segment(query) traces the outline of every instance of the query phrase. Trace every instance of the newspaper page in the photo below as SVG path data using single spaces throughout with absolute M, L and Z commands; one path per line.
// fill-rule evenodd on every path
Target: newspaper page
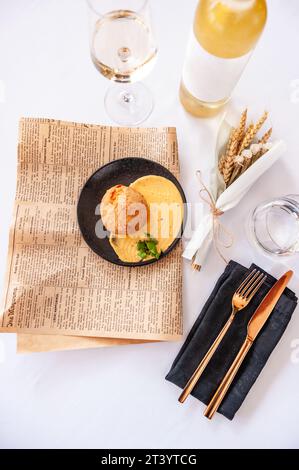
M 4 302 L 0 320 L 0 331 L 26 333 L 27 339 L 34 335 L 64 335 L 86 337 L 94 342 L 90 337 L 153 341 L 178 340 L 182 334 L 181 281 L 181 244 L 169 255 L 153 265 L 143 266 L 142 269 L 123 267 L 110 264 L 92 252 L 81 237 L 76 220 L 76 206 L 80 190 L 90 175 L 102 165 L 114 159 L 129 156 L 150 158 L 164 165 L 177 176 L 179 172 L 176 133 L 174 128 L 150 128 L 130 129 L 73 123 L 44 119 L 23 118 L 20 122 L 18 160 L 17 192 L 9 246 L 7 273 L 4 292 Z

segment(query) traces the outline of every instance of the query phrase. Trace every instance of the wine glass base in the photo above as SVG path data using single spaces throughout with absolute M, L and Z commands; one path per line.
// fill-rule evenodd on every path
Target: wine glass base
M 128 126 L 135 126 L 140 124 L 146 120 L 150 115 L 153 109 L 154 104 L 152 95 L 148 88 L 141 83 L 136 83 L 132 84 L 120 84 L 111 86 L 107 91 L 104 102 L 106 111 L 110 118 L 119 125 Z

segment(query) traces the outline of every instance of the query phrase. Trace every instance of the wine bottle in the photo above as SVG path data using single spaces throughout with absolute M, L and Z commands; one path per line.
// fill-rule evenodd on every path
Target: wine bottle
M 198 117 L 210 117 L 216 115 L 230 99 L 231 94 L 241 75 L 264 28 L 266 22 L 267 12 L 266 0 L 199 0 L 187 49 L 180 88 L 180 100 L 187 111 Z

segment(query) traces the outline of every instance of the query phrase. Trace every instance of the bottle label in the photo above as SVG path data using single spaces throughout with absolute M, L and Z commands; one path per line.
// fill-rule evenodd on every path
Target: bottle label
M 202 48 L 192 31 L 190 36 L 183 70 L 182 79 L 184 85 L 193 96 L 202 101 L 211 102 L 215 102 L 229 98 L 243 71 L 251 55 L 251 51 L 240 57 L 227 59 L 218 57 L 211 54 Z

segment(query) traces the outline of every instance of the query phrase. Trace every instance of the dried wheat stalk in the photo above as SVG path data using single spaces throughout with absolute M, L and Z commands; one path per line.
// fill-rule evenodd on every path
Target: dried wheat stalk
M 239 155 L 240 156 L 236 156 L 234 160 L 234 165 L 232 173 L 227 185 L 228 187 L 236 179 L 237 179 L 241 172 L 244 164 L 244 158 Z
M 223 170 L 222 172 L 225 184 L 229 182 L 234 169 L 234 161 L 239 143 L 239 131 L 238 129 L 234 129 L 230 145 L 227 152 L 226 158 L 223 164 Z
M 255 135 L 255 126 L 252 122 L 248 127 L 246 131 L 242 141 L 239 148 L 238 152 L 239 154 L 250 145 Z
M 258 144 L 259 143 L 265 144 L 268 141 L 272 134 L 272 126 L 262 137 L 262 138 L 258 140 Z
M 240 141 L 243 137 L 245 130 L 246 126 L 247 114 L 247 108 L 242 113 L 240 119 L 239 124 L 237 129 L 232 128 L 227 145 L 225 154 L 220 157 L 219 164 L 219 169 L 220 173 L 224 176 L 224 166 L 225 168 L 225 179 L 228 179 L 230 172 L 232 161 L 233 152 L 235 155 L 239 146 Z M 226 166 L 225 164 L 226 161 Z
M 252 152 L 249 152 L 249 154 L 245 156 L 243 153 L 244 161 L 241 171 L 241 175 L 242 174 L 252 165 L 254 156 L 253 156 Z
M 230 133 L 229 139 L 227 144 L 225 153 L 222 155 L 219 161 L 218 166 L 220 172 L 223 176 L 223 172 L 224 164 L 228 156 L 229 150 L 231 146 L 234 136 L 235 128 L 232 128 L 231 132 Z
M 266 144 L 271 136 L 272 132 L 272 128 L 269 128 L 269 129 L 258 141 L 259 144 Z M 256 162 L 261 156 L 265 154 L 267 150 L 266 150 L 262 148 L 257 154 L 253 157 L 252 164 Z
M 257 124 L 251 123 L 246 130 L 247 110 L 246 108 L 241 115 L 238 127 L 231 132 L 225 154 L 221 158 L 219 162 L 219 169 L 222 174 L 227 187 L 231 184 L 259 158 L 266 151 L 262 149 L 255 155 L 249 156 L 245 158 L 242 154 L 244 150 L 248 149 L 256 135 L 263 125 L 268 116 L 268 112 L 266 110 L 256 123 Z M 272 128 L 266 132 L 258 142 L 263 144 L 267 142 L 270 137 L 272 132 Z
M 247 113 L 247 109 L 245 109 L 241 115 L 241 116 L 238 129 L 239 129 L 239 138 L 240 140 L 243 139 L 245 132 L 246 127 Z
M 266 120 L 268 116 L 268 112 L 266 110 L 261 117 L 257 122 L 256 124 L 250 124 L 245 134 L 238 153 L 241 154 L 241 152 L 245 149 L 252 143 L 253 139 L 262 126 Z
M 266 111 L 264 111 L 263 115 L 261 117 L 255 125 L 255 130 L 256 132 L 254 133 L 257 133 L 260 129 L 266 120 L 268 116 L 268 112 Z

